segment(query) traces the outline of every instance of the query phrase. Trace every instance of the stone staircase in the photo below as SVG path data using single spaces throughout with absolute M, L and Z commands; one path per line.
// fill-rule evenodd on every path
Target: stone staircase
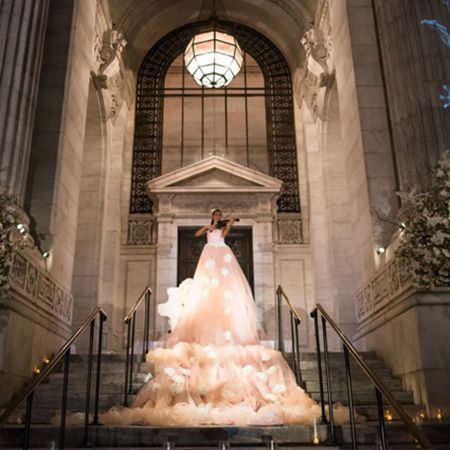
M 177 449 L 200 447 L 218 448 L 220 442 L 228 442 L 233 448 L 270 448 L 270 440 L 285 448 L 323 448 L 312 444 L 313 430 L 306 426 L 260 427 L 235 427 L 163 428 L 135 426 L 119 427 L 91 426 L 89 441 L 94 448 L 111 448 L 164 447 L 168 441 L 174 443 Z M 30 447 L 35 448 L 57 448 L 59 428 L 51 423 L 60 408 L 63 377 L 62 368 L 58 368 L 35 392 Z M 354 397 L 357 413 L 366 417 L 366 422 L 357 424 L 357 436 L 359 449 L 378 449 L 375 392 L 365 376 L 352 362 L 351 366 Z M 105 354 L 102 359 L 102 371 L 99 407 L 102 412 L 113 406 L 122 404 L 125 365 L 123 356 Z M 86 357 L 72 355 L 69 376 L 68 410 L 74 413 L 84 412 L 86 381 Z M 373 353 L 362 353 L 363 357 L 392 391 L 397 399 L 413 417 L 420 411 L 413 401 L 412 394 L 403 390 L 401 384 Z M 347 396 L 343 355 L 339 352 L 330 354 L 333 401 L 347 405 Z M 306 389 L 315 400 L 320 400 L 316 353 L 302 353 L 301 358 L 301 370 Z M 16 423 L 23 421 L 24 409 L 17 411 L 10 424 L 0 430 L 0 448 L 22 448 L 23 426 Z M 392 449 L 403 449 L 416 448 L 412 438 L 401 423 L 395 420 L 387 424 L 388 440 Z M 436 448 L 450 449 L 450 427 L 448 422 L 437 422 L 427 421 L 424 430 L 431 441 L 437 444 Z M 82 448 L 82 417 L 69 414 L 69 426 L 66 431 L 66 448 Z M 336 433 L 341 446 L 328 444 L 325 448 L 351 448 L 350 425 L 337 427 Z M 137 373 L 133 385 L 133 392 L 137 392 L 147 379 L 146 363 L 136 362 Z M 327 443 L 327 426 L 318 424 L 318 433 L 322 443 Z M 94 387 L 91 396 L 91 414 L 93 411 Z

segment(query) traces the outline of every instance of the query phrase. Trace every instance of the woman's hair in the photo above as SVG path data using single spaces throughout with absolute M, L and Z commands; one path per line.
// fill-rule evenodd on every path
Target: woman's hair
M 212 216 L 217 212 L 222 212 L 219 208 L 215 208 L 211 210 L 211 216 Z M 212 217 L 211 222 L 212 225 L 214 221 L 214 220 Z

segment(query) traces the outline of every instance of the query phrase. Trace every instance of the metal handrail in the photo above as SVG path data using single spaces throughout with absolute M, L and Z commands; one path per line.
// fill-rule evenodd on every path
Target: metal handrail
M 144 290 L 141 295 L 135 303 L 130 309 L 128 313 L 128 314 L 125 315 L 124 322 L 126 323 L 130 321 L 133 315 L 137 310 L 142 302 L 146 297 L 146 294 L 152 294 L 152 290 L 148 285 Z
M 281 294 L 284 298 L 289 307 L 290 310 L 294 316 L 298 321 L 299 325 L 302 321 L 297 311 L 294 307 L 286 294 L 282 288 L 280 284 L 277 289 L 277 293 Z
M 61 409 L 61 418 L 59 440 L 59 448 L 64 449 L 65 431 L 65 422 L 67 406 L 67 399 L 69 368 L 71 347 L 75 340 L 90 326 L 89 352 L 88 359 L 88 369 L 86 395 L 84 429 L 84 444 L 88 445 L 88 434 L 92 372 L 93 347 L 95 320 L 98 314 L 100 317 L 100 323 L 97 344 L 98 348 L 97 353 L 97 367 L 95 396 L 94 415 L 92 424 L 98 424 L 98 414 L 102 343 L 103 323 L 108 317 L 106 312 L 99 305 L 77 330 L 67 341 L 49 363 L 45 367 L 41 373 L 14 398 L 8 407 L 0 416 L 0 427 L 3 427 L 10 416 L 25 399 L 26 401 L 25 427 L 23 448 L 28 450 L 29 444 L 31 421 L 31 417 L 34 394 L 35 389 L 43 382 L 60 361 L 64 358 L 64 366 L 63 389 Z
M 300 368 L 300 356 L 299 333 L 299 326 L 301 323 L 301 318 L 284 291 L 279 284 L 276 291 L 277 300 L 278 328 L 278 350 L 284 354 L 284 342 L 283 323 L 282 304 L 283 298 L 289 306 L 292 344 L 293 368 L 296 380 L 299 386 L 304 387 L 304 384 Z
M 152 290 L 148 285 L 138 299 L 130 309 L 129 312 L 125 315 L 124 322 L 127 328 L 126 352 L 125 367 L 124 400 L 123 405 L 128 407 L 128 395 L 132 393 L 133 385 L 134 363 L 134 349 L 136 326 L 136 313 L 143 301 L 145 306 L 144 317 L 144 321 L 142 356 L 142 360 L 143 362 L 149 349 L 148 344 L 149 339 L 150 317 L 150 305 Z
M 413 422 L 404 409 L 395 398 L 384 383 L 364 360 L 354 346 L 320 304 L 316 304 L 315 308 L 310 313 L 311 317 L 315 319 L 316 329 L 316 341 L 319 345 L 317 321 L 318 312 L 319 310 L 322 316 L 324 345 L 327 374 L 327 381 L 330 382 L 328 356 L 328 351 L 326 337 L 325 320 L 332 327 L 342 342 L 344 347 L 344 354 L 346 362 L 346 367 L 348 390 L 351 412 L 353 441 L 355 439 L 354 430 L 354 424 L 351 385 L 350 367 L 348 357 L 348 353 L 350 353 L 358 365 L 375 386 L 378 406 L 378 413 L 382 415 L 379 417 L 381 438 L 385 441 L 385 435 L 383 413 L 381 395 L 386 399 L 402 420 L 421 446 L 428 449 L 434 449 L 434 447 L 419 427 Z M 332 411 L 331 396 L 331 387 L 329 383 L 328 386 L 330 420 L 332 428 L 332 434 L 334 434 L 331 412 Z M 318 347 L 318 355 L 320 356 L 320 347 Z M 319 368 L 321 369 L 320 358 L 319 359 Z M 323 403 L 323 392 L 321 392 L 322 400 Z

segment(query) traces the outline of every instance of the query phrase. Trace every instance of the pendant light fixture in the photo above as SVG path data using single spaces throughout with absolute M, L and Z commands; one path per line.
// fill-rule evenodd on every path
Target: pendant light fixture
M 205 31 L 196 34 L 189 42 L 184 53 L 184 61 L 188 71 L 199 86 L 207 88 L 221 88 L 227 86 L 241 70 L 243 61 L 243 53 L 237 41 L 233 36 L 218 29 L 215 2 L 214 0 L 210 17 L 211 27 Z

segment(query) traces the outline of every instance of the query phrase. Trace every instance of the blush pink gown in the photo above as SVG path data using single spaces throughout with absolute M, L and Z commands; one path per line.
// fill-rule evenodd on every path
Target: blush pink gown
M 256 322 L 256 308 L 249 285 L 241 268 L 230 248 L 225 243 L 220 229 L 207 233 L 207 242 L 200 257 L 185 306 L 177 325 L 167 339 L 165 347 L 150 351 L 146 357 L 152 378 L 142 387 L 130 408 L 110 410 L 103 419 L 104 423 L 135 424 L 144 424 L 160 426 L 243 425 L 309 424 L 320 416 L 320 408 L 296 383 L 294 375 L 280 352 L 261 346 L 258 340 Z

